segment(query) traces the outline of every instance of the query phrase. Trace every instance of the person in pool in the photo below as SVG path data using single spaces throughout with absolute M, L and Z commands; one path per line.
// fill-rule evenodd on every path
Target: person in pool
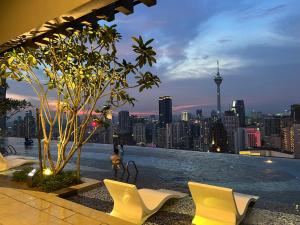
M 113 153 L 110 158 L 112 163 L 112 168 L 114 169 L 115 173 L 116 176 L 117 174 L 117 170 L 121 169 L 120 168 L 121 160 L 119 153 L 118 145 L 115 144 L 114 147 Z

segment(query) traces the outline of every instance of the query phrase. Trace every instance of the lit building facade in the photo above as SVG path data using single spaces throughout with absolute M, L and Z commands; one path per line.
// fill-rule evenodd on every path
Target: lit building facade
M 182 112 L 181 115 L 181 121 L 183 121 L 188 122 L 190 118 L 190 114 L 187 112 Z
M 282 129 L 282 146 L 283 150 L 290 152 L 294 154 L 295 158 L 300 158 L 300 124 L 293 124 L 290 126 L 286 127 Z
M 253 147 L 261 147 L 261 132 L 256 128 L 245 128 L 245 146 L 246 148 Z

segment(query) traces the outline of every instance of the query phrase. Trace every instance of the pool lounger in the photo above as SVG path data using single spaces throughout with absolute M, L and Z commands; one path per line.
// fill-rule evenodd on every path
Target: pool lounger
M 171 198 L 181 198 L 186 196 L 186 194 L 169 190 L 161 189 L 157 190 L 149 189 L 137 189 L 135 185 L 125 183 L 106 179 L 105 178 L 104 182 L 109 192 L 112 197 L 114 202 L 114 206 L 111 215 L 122 219 L 130 222 L 134 224 L 143 224 L 146 220 L 149 217 L 158 211 L 162 207 L 165 202 Z
M 240 223 L 244 218 L 246 214 L 249 204 L 256 201 L 259 198 L 256 196 L 246 195 L 238 193 L 234 193 L 232 189 L 220 187 L 209 185 L 193 182 L 189 182 L 188 185 L 193 199 L 196 206 L 196 210 L 195 215 L 193 220 L 193 224 L 200 225 L 236 225 Z
M 16 155 L 3 157 L 1 153 L 0 154 L 0 172 L 3 171 L 4 171 L 21 166 L 27 164 L 32 164 L 37 162 L 37 160 L 31 157 L 20 156 Z

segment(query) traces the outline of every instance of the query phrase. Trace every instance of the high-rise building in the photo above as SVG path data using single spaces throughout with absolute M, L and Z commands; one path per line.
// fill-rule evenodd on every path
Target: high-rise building
M 190 116 L 188 112 L 182 112 L 181 115 L 181 121 L 183 121 L 188 122 L 190 118 Z
M 125 134 L 130 132 L 130 121 L 129 112 L 127 111 L 120 111 L 118 115 L 119 123 L 119 129 L 121 134 Z
M 245 110 L 244 101 L 242 100 L 234 100 L 232 103 L 232 111 L 236 114 L 239 119 L 239 127 L 245 127 Z
M 4 135 L 6 132 L 6 117 L 5 115 L 2 117 L 0 117 L 0 135 Z M 0 101 L 1 101 L 5 100 L 6 96 L 6 89 L 5 87 L 1 87 L 0 85 Z
M 146 144 L 146 125 L 143 123 L 135 123 L 133 126 L 133 138 L 137 144 Z
M 264 126 L 263 141 L 264 139 L 263 145 L 267 147 L 277 148 L 281 148 L 281 126 L 282 120 L 283 118 L 279 116 L 269 116 L 265 118 L 264 119 Z
M 290 152 L 294 154 L 295 158 L 300 158 L 300 124 L 293 124 L 282 129 L 282 146 L 283 150 Z
M 221 115 L 221 98 L 220 87 L 223 80 L 223 79 L 220 74 L 219 69 L 219 63 L 217 60 L 217 73 L 215 77 L 214 76 L 214 80 L 217 86 L 217 112 L 219 118 Z
M 234 145 L 235 143 L 234 138 L 234 134 L 237 129 L 238 129 L 239 125 L 239 123 L 237 115 L 232 111 L 225 111 L 224 114 L 223 118 L 222 116 L 222 121 L 226 130 L 227 134 L 228 146 L 229 152 L 235 153 L 233 152 L 235 152 L 234 148 L 235 149 Z
M 181 122 L 176 122 L 172 124 L 172 148 L 185 149 L 190 149 L 191 147 L 191 140 L 190 127 L 188 123 L 184 121 L 179 121 Z
M 235 132 L 234 134 L 235 148 L 235 154 L 239 154 L 240 150 L 241 150 L 245 149 L 246 145 L 245 140 L 246 133 L 245 132 L 245 128 L 243 128 L 239 127 Z
M 15 119 L 13 124 L 14 136 L 16 137 L 24 137 L 25 135 L 25 129 L 24 122 L 21 116 L 20 115 L 16 121 Z
M 291 105 L 291 118 L 293 122 L 293 123 L 300 124 L 300 104 L 293 104 L 295 105 Z
M 166 127 L 166 124 L 168 124 L 172 123 L 172 98 L 169 96 L 162 96 L 164 97 L 159 97 L 159 121 L 160 127 Z
M 25 135 L 25 137 L 30 138 L 31 138 L 35 137 L 36 133 L 35 119 L 32 114 L 32 111 L 30 110 L 25 114 L 24 119 Z
M 157 138 L 158 146 L 162 148 L 172 148 L 172 125 L 171 123 L 167 123 L 166 125 L 165 123 L 165 127 L 162 127 L 158 128 L 157 132 L 158 134 Z
M 280 130 L 281 122 L 281 118 L 277 116 L 269 116 L 264 119 L 264 134 L 265 136 L 269 136 L 273 135 L 280 136 Z
M 300 159 L 300 124 L 298 124 L 294 123 L 292 129 L 293 127 L 293 133 L 292 131 L 293 136 L 291 141 L 293 144 L 294 150 L 294 154 L 295 158 Z
M 221 121 L 222 120 L 219 120 L 215 122 L 214 121 L 211 127 L 211 146 L 210 151 L 213 152 L 228 153 L 228 148 L 227 133 L 223 124 Z

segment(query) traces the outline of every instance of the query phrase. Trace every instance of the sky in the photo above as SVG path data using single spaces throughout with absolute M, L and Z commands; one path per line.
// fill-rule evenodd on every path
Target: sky
M 119 13 L 111 24 L 116 24 L 123 38 L 119 45 L 120 57 L 129 58 L 134 56 L 130 53 L 131 37 L 141 35 L 146 39 L 155 38 L 153 45 L 157 53 L 157 63 L 150 71 L 159 76 L 162 82 L 160 87 L 140 93 L 134 90 L 130 92 L 137 100 L 134 108 L 127 106 L 122 108 L 138 115 L 158 114 L 158 97 L 166 95 L 172 96 L 173 102 L 173 110 L 175 114 L 185 111 L 195 113 L 196 109 L 202 109 L 207 116 L 212 109 L 216 109 L 216 86 L 213 79 L 217 71 L 217 59 L 220 63 L 220 72 L 223 78 L 223 82 L 221 86 L 221 102 L 223 111 L 229 109 L 232 100 L 243 99 L 245 103 L 246 111 L 262 111 L 266 113 L 282 112 L 293 104 L 300 102 L 300 5 L 300 0 L 187 0 L 183 1 L 175 0 L 157 0 L 157 5 L 149 8 L 142 4 L 136 6 L 133 14 L 126 16 Z M 11 87 L 8 91 L 8 96 L 15 98 L 25 98 L 35 103 L 37 99 L 27 86 L 19 83 L 10 83 Z

